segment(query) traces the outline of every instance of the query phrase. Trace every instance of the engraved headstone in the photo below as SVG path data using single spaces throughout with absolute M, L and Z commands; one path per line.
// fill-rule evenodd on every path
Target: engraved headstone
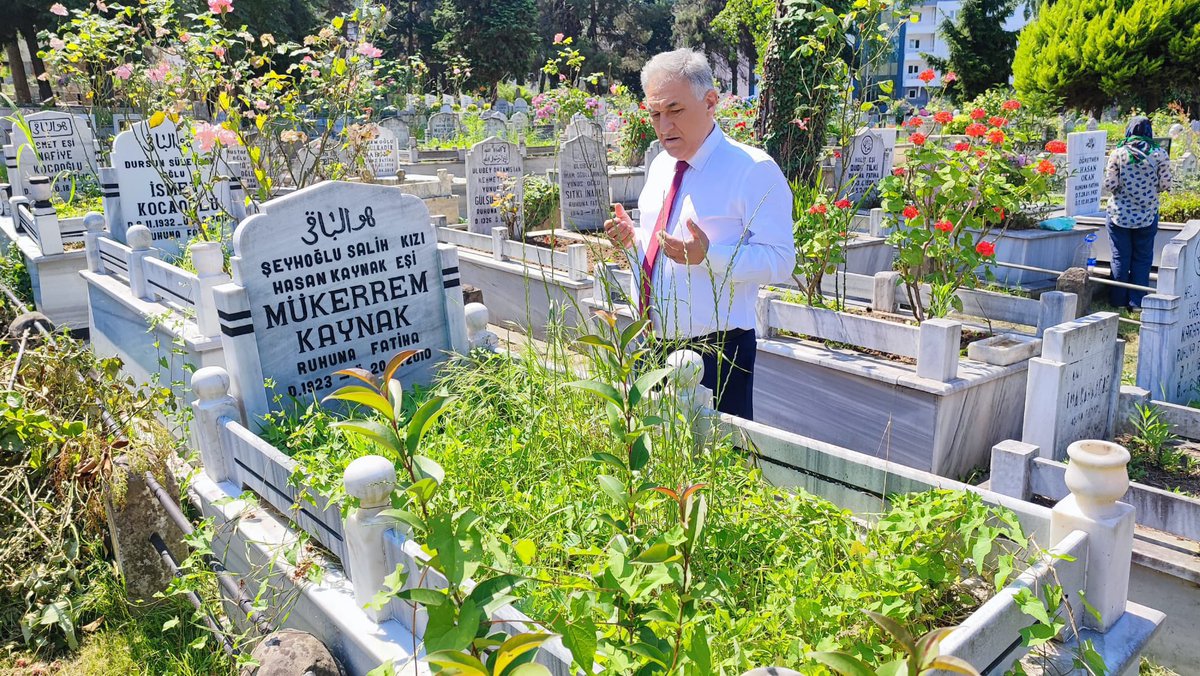
M 303 406 L 357 380 L 334 372 L 358 367 L 380 377 L 392 356 L 403 350 L 416 350 L 416 356 L 397 371 L 395 377 L 404 384 L 428 383 L 448 350 L 461 350 L 466 340 L 456 255 L 451 247 L 438 246 L 428 211 L 421 199 L 385 186 L 357 183 L 325 182 L 263 204 L 259 213 L 244 220 L 233 233 L 233 282 L 217 288 L 215 296 L 221 318 L 225 353 L 238 390 L 251 417 L 279 407 Z M 264 390 L 264 378 L 274 385 Z
M 1137 386 L 1148 390 L 1153 398 L 1184 405 L 1200 399 L 1200 220 L 1192 220 L 1164 246 L 1158 270 L 1157 292 L 1143 297 L 1139 349 Z
M 498 99 L 492 106 L 492 110 L 500 113 L 508 118 L 513 112 L 513 104 L 504 99 Z
M 429 117 L 426 129 L 426 140 L 448 140 L 454 138 L 458 132 L 458 121 L 456 115 L 450 112 L 436 112 Z
M 1110 312 L 1101 312 L 1047 329 L 1044 334 L 1041 357 L 1032 358 L 1029 364 L 1022 440 L 1040 447 L 1042 456 L 1062 460 L 1070 443 L 1085 439 L 1108 439 L 1113 433 L 1119 395 L 1125 342 L 1117 338 L 1118 315 Z
M 408 148 L 411 131 L 408 123 L 399 115 L 396 117 L 391 117 L 383 119 L 379 123 L 380 127 L 389 130 L 396 138 L 397 143 L 400 148 Z
M 491 111 L 483 115 L 484 129 L 484 134 L 488 137 L 503 137 L 507 135 L 508 129 L 507 119 L 501 114 L 495 111 Z
M 1067 167 L 1069 175 L 1066 181 L 1065 212 L 1067 216 L 1094 214 L 1101 211 L 1101 189 L 1105 164 L 1105 151 L 1107 131 L 1095 131 L 1068 133 L 1067 142 Z
M 610 199 L 606 158 L 606 150 L 603 143 L 587 136 L 576 136 L 563 143 L 559 158 L 559 175 L 560 205 L 563 228 L 576 231 L 589 231 L 601 229 L 608 213 Z
M 376 125 L 375 136 L 366 145 L 363 158 L 367 168 L 373 176 L 378 177 L 396 176 L 398 170 L 400 145 L 396 134 L 388 128 Z
M 517 98 L 513 103 L 514 112 L 520 112 L 528 114 L 530 109 L 529 102 L 523 98 Z
M 528 114 L 521 111 L 517 111 L 512 113 L 509 120 L 514 131 L 518 133 L 524 133 L 528 131 L 530 122 Z
M 150 230 L 155 247 L 169 256 L 178 255 L 186 243 L 198 233 L 199 223 L 208 221 L 207 227 L 222 227 L 230 221 L 231 205 L 228 183 L 218 182 L 211 194 L 206 189 L 197 194 L 193 186 L 193 172 L 202 171 L 201 185 L 211 182 L 219 171 L 219 162 L 197 168 L 195 151 L 183 152 L 188 138 L 180 133 L 173 122 L 167 119 L 151 129 L 147 121 L 138 123 L 115 138 L 110 158 L 119 198 L 119 213 L 115 213 L 105 204 L 110 230 L 119 241 L 125 242 L 125 234 L 130 226 L 141 223 Z M 187 215 L 189 205 L 198 205 L 197 222 Z
M 249 152 L 245 146 L 239 144 L 220 148 L 218 156 L 223 163 L 222 171 L 232 176 L 235 168 L 242 187 L 248 193 L 252 193 L 258 190 L 259 186 Z
M 522 189 L 523 159 L 517 145 L 496 137 L 492 137 L 474 145 L 466 155 L 467 195 L 469 210 L 469 227 L 472 232 L 490 235 L 493 227 L 509 227 L 511 237 L 521 234 L 523 219 L 523 193 Z M 514 196 L 510 207 L 517 211 L 507 219 L 500 206 L 494 206 L 498 195 L 511 192 Z
M 604 143 L 604 132 L 600 125 L 594 121 L 576 112 L 567 126 L 564 132 L 564 138 L 569 139 L 580 135 L 589 137 L 599 142 Z
M 24 116 L 30 135 L 19 124 L 12 128 L 12 146 L 18 175 L 10 178 L 10 183 L 21 188 L 19 193 L 14 186 L 14 194 L 28 195 L 28 176 L 45 175 L 55 180 L 54 188 L 64 198 L 72 192 L 73 182 L 88 178 L 94 178 L 98 171 L 93 130 L 77 116 L 59 111 L 43 111 Z
M 844 174 L 843 197 L 856 204 L 868 196 L 874 189 L 878 182 L 891 173 L 897 131 L 893 128 L 862 129 L 851 141 L 850 146 L 843 154 L 846 164 Z

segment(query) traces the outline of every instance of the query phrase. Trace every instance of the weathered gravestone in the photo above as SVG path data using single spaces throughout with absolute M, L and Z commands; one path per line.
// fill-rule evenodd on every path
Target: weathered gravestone
M 604 132 L 601 125 L 577 112 L 572 118 L 565 130 L 563 135 L 564 139 L 570 139 L 576 136 L 586 136 L 604 144 Z
M 458 132 L 458 120 L 456 115 L 451 112 L 437 112 L 430 116 L 426 128 L 426 141 L 436 140 L 448 140 L 454 138 Z
M 1143 297 L 1136 385 L 1150 392 L 1151 398 L 1186 405 L 1200 398 L 1200 220 L 1192 220 L 1164 246 L 1158 270 L 1157 292 Z
M 513 129 L 517 133 L 525 133 L 529 128 L 530 123 L 528 113 L 517 111 L 512 113 L 509 119 Z
M 390 131 L 395 137 L 399 148 L 407 148 L 409 144 L 409 140 L 411 133 L 408 121 L 399 116 L 382 119 L 379 123 L 379 126 Z
M 14 195 L 29 195 L 28 178 L 35 175 L 43 175 L 55 180 L 54 190 L 64 197 L 70 195 L 74 184 L 83 179 L 94 178 L 97 172 L 96 146 L 92 129 L 76 115 L 57 111 L 42 111 L 25 116 L 29 133 L 20 125 L 14 125 L 11 132 L 12 140 L 11 149 L 4 152 L 9 159 L 9 182 L 13 185 Z
M 1040 446 L 1042 456 L 1059 460 L 1066 458 L 1066 448 L 1072 442 L 1084 439 L 1108 439 L 1113 433 L 1119 395 L 1125 343 L 1117 338 L 1118 315 L 1110 312 L 1101 312 L 1050 328 L 1044 331 L 1041 356 L 1029 360 L 1022 441 Z
M 560 194 L 560 206 L 563 228 L 578 231 L 590 231 L 600 229 L 607 218 L 610 200 L 605 148 L 603 143 L 587 136 L 576 136 L 563 143 L 559 157 L 559 167 L 558 178 Z
M 522 189 L 523 159 L 518 146 L 503 139 L 492 137 L 474 145 L 466 155 L 467 195 L 469 210 L 469 229 L 473 232 L 490 235 L 493 227 L 508 227 L 512 237 L 517 235 L 523 230 L 523 193 Z M 514 196 L 512 206 L 517 209 L 514 223 L 507 222 L 499 207 L 493 206 L 496 195 L 503 192 L 512 192 Z
M 154 246 L 168 256 L 178 256 L 187 242 L 197 234 L 201 222 L 219 233 L 240 215 L 240 196 L 235 197 L 228 182 L 216 180 L 211 189 L 196 193 L 193 187 L 193 172 L 201 171 L 201 184 L 212 183 L 220 173 L 220 163 L 216 162 L 197 168 L 194 150 L 183 151 L 188 140 L 178 132 L 175 124 L 168 119 L 151 129 L 148 122 L 137 123 L 115 138 L 110 158 L 111 168 L 102 168 L 101 173 L 104 207 L 110 231 L 118 241 L 125 242 L 128 228 L 140 223 L 150 230 Z M 198 206 L 194 218 L 186 213 L 190 204 Z
M 380 377 L 392 356 L 404 350 L 415 350 L 417 355 L 395 374 L 403 384 L 428 383 L 448 351 L 466 351 L 467 335 L 455 247 L 438 244 L 427 208 L 420 199 L 387 186 L 327 181 L 271 201 L 237 227 L 233 237 L 233 281 L 214 290 L 232 383 L 251 418 L 318 399 L 357 381 L 335 371 L 361 367 Z
M 1066 216 L 1094 214 L 1101 211 L 1101 189 L 1105 164 L 1105 150 L 1107 131 L 1095 131 L 1068 133 L 1067 168 L 1069 175 L 1066 181 L 1065 210 Z
M 507 119 L 501 114 L 493 111 L 484 114 L 482 118 L 484 123 L 484 133 L 486 137 L 503 137 L 507 135 L 508 131 Z
M 504 99 L 499 99 L 492 104 L 492 110 L 501 113 L 507 117 L 511 115 L 514 109 L 512 103 Z
M 249 152 L 245 146 L 239 144 L 233 146 L 221 147 L 218 153 L 222 166 L 222 172 L 232 177 L 236 177 L 245 191 L 252 193 L 258 190 L 259 186 Z
M 396 134 L 386 127 L 376 125 L 376 130 L 374 138 L 367 142 L 362 158 L 367 168 L 373 176 L 378 177 L 396 176 L 399 166 L 399 156 L 400 146 Z
M 520 112 L 528 114 L 530 107 L 528 102 L 523 98 L 517 98 L 513 104 L 513 108 L 514 112 Z
M 845 171 L 841 174 L 843 182 L 842 196 L 851 202 L 857 204 L 873 192 L 878 182 L 891 173 L 897 131 L 893 128 L 863 129 L 850 141 L 850 146 L 844 153 Z

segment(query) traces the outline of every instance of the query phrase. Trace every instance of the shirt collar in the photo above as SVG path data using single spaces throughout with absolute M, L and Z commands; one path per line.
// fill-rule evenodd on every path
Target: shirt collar
M 724 139 L 724 135 L 718 124 L 714 121 L 712 129 L 706 139 L 688 162 L 689 166 L 696 171 L 702 171 L 718 145 L 720 145 Z

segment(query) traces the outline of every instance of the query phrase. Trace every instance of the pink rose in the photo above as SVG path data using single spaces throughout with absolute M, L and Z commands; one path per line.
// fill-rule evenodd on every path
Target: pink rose
M 233 10 L 233 5 L 232 0 L 208 0 L 208 6 L 211 13 L 216 14 L 222 14 L 231 13 Z
M 49 45 L 51 49 L 57 51 L 63 49 L 65 46 L 65 42 L 57 37 L 52 37 L 49 41 Z
M 565 38 L 564 34 L 560 32 L 554 36 L 554 44 L 562 44 Z M 65 11 L 64 14 L 65 16 Z
M 60 3 L 54 3 L 49 9 L 50 12 L 55 15 L 64 17 L 68 16 L 68 10 Z
M 257 109 L 265 111 L 269 108 L 269 104 L 265 100 L 257 99 L 254 104 Z
M 102 13 L 108 11 L 107 5 L 101 0 L 97 0 L 95 3 L 96 8 Z
M 957 74 L 953 71 L 949 71 L 943 76 L 942 80 L 943 84 L 948 84 L 953 82 L 957 80 L 958 78 Z
M 213 53 L 220 59 L 224 57 L 226 53 L 225 47 L 217 45 L 212 48 Z
M 147 73 L 148 78 L 155 83 L 161 83 L 165 81 L 169 71 L 167 64 L 163 63 L 151 68 Z
M 236 133 L 232 130 L 222 127 L 218 127 L 216 134 L 216 138 L 219 143 L 224 146 L 234 146 L 238 144 L 238 139 Z
M 113 70 L 112 74 L 117 78 L 121 80 L 128 80 L 132 74 L 132 68 L 127 64 L 123 64 Z
M 191 38 L 188 33 L 185 32 L 180 34 L 179 39 L 180 43 L 187 43 Z
M 218 130 L 219 128 L 206 122 L 197 122 L 193 131 L 196 140 L 199 145 L 202 152 L 211 152 L 215 144 L 218 140 Z
M 382 50 L 369 43 L 361 43 L 356 50 L 357 54 L 370 58 L 379 58 L 382 54 Z

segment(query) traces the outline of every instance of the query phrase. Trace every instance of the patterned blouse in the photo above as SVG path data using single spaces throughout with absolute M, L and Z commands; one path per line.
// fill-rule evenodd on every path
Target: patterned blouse
M 1148 156 L 1129 146 L 1123 146 L 1113 150 L 1109 157 L 1105 173 L 1104 186 L 1112 195 L 1108 208 L 1108 212 L 1113 224 L 1126 228 L 1143 228 L 1151 225 L 1157 215 L 1159 206 L 1159 193 L 1168 190 L 1172 182 L 1169 157 L 1163 148 L 1156 148 Z M 1135 153 L 1141 156 L 1141 162 L 1133 163 Z

